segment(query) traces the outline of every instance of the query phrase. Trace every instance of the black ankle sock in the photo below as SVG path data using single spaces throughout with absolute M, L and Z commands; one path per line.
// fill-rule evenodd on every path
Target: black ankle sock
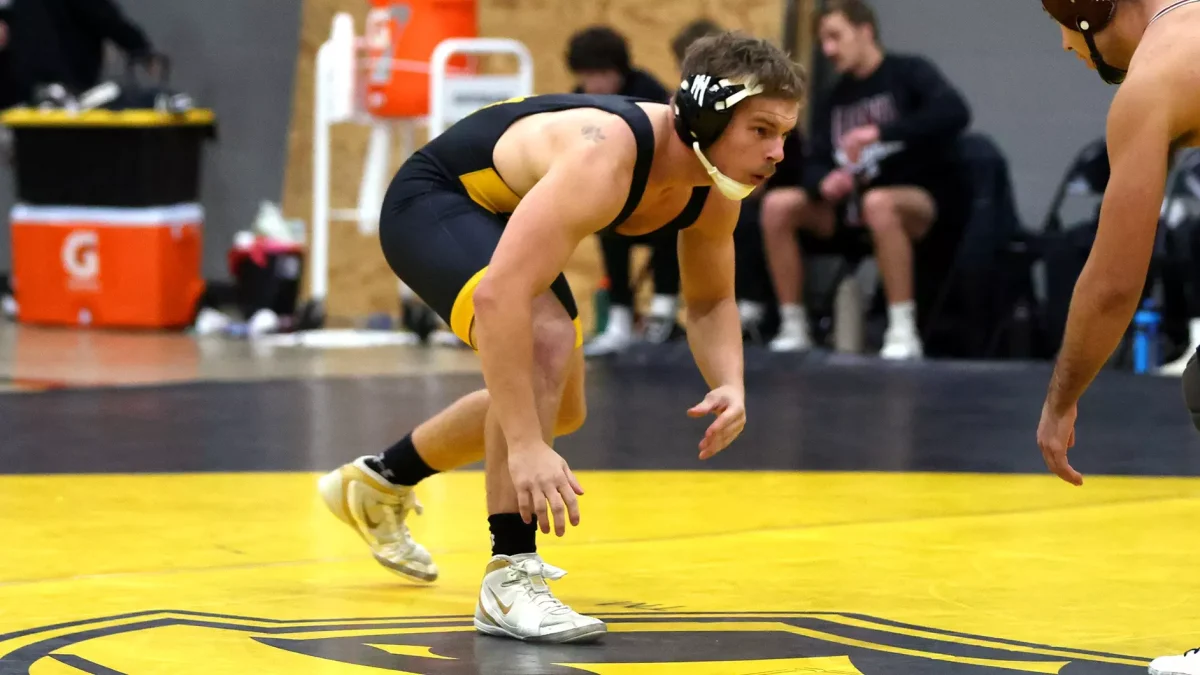
M 530 524 L 526 524 L 519 513 L 502 513 L 488 516 L 489 527 L 492 540 L 492 554 L 509 556 L 536 552 L 536 541 L 537 522 L 535 514 Z
M 376 457 L 368 459 L 367 463 L 387 480 L 395 485 L 412 486 L 424 479 L 439 472 L 427 465 L 417 452 L 410 433 L 395 444 Z

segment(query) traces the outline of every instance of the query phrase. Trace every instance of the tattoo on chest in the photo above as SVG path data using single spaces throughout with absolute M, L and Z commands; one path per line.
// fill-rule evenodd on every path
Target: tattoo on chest
M 599 127 L 594 125 L 586 125 L 582 128 L 581 132 L 584 138 L 597 143 L 605 139 L 605 137 Z

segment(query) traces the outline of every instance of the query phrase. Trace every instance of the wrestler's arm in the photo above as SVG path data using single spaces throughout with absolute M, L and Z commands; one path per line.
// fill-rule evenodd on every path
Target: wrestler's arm
M 739 204 L 718 196 L 713 192 L 695 224 L 679 233 L 678 249 L 682 292 L 686 307 L 687 338 L 698 368 L 711 388 L 729 387 L 743 393 L 743 350 L 741 326 L 735 295 L 735 250 L 733 236 L 740 212 Z
M 619 122 L 585 134 L 587 139 L 557 159 L 545 176 L 526 194 L 510 218 L 489 265 L 474 294 L 475 333 L 483 374 L 510 451 L 543 441 L 533 389 L 533 349 L 532 304 L 535 297 L 547 291 L 581 241 L 619 216 L 628 193 L 636 151 L 633 135 L 626 124 Z
M 1120 342 L 1136 310 L 1146 280 L 1159 219 L 1173 135 L 1170 101 L 1164 96 L 1169 90 L 1152 72 L 1144 72 L 1127 80 L 1116 93 L 1108 118 L 1107 137 L 1111 174 L 1102 204 L 1097 234 L 1090 254 L 1073 292 L 1063 344 L 1050 383 L 1046 406 L 1054 415 L 1064 415 L 1075 405 Z

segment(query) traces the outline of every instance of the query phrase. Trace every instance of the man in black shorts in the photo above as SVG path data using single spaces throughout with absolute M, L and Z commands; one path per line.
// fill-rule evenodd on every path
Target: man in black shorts
M 333 512 L 365 538 L 378 562 L 410 579 L 433 580 L 438 573 L 427 551 L 411 539 L 404 518 L 418 506 L 412 486 L 429 475 L 484 460 L 493 557 L 486 567 L 475 611 L 476 630 L 523 640 L 565 642 L 593 639 L 607 631 L 602 621 L 576 613 L 551 595 L 546 583 L 565 573 L 541 561 L 535 546 L 536 529 L 548 534 L 553 512 L 556 535 L 563 536 L 567 520 L 578 526 L 581 487 L 565 461 L 551 447 L 554 438 L 574 432 L 584 421 L 582 338 L 575 302 L 562 271 L 580 241 L 603 230 L 633 237 L 662 229 L 677 231 L 689 340 L 697 364 L 712 390 L 688 415 L 718 415 L 699 444 L 699 459 L 711 458 L 739 435 L 745 422 L 741 332 L 734 292 L 734 230 L 741 200 L 769 177 L 782 157 L 783 138 L 796 125 L 804 84 L 800 67 L 767 41 L 726 33 L 696 42 L 685 59 L 683 80 L 671 105 L 607 96 L 567 94 L 532 97 L 488 106 L 459 122 L 412 156 L 397 174 L 385 198 L 380 224 L 383 252 L 397 275 L 447 321 L 455 333 L 478 351 L 487 388 L 464 397 L 377 456 L 362 457 L 321 478 L 320 492 Z

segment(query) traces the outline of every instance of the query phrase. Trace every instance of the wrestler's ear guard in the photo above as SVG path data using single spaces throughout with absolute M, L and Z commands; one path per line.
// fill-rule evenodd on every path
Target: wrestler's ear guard
M 1094 40 L 1094 35 L 1110 24 L 1116 12 L 1116 0 L 1042 0 L 1044 9 L 1057 21 L 1068 29 L 1081 33 L 1088 45 L 1091 58 L 1103 80 L 1110 84 L 1121 84 L 1127 72 L 1107 64 L 1099 53 Z
M 683 80 L 674 98 L 675 128 L 677 134 L 684 143 L 692 147 L 716 186 L 727 197 L 734 200 L 744 199 L 754 190 L 754 186 L 743 184 L 726 176 L 713 166 L 704 153 L 723 133 L 732 119 L 734 107 L 744 99 L 762 92 L 762 86 L 752 83 L 739 83 L 724 79 L 716 79 L 706 74 L 696 74 Z

